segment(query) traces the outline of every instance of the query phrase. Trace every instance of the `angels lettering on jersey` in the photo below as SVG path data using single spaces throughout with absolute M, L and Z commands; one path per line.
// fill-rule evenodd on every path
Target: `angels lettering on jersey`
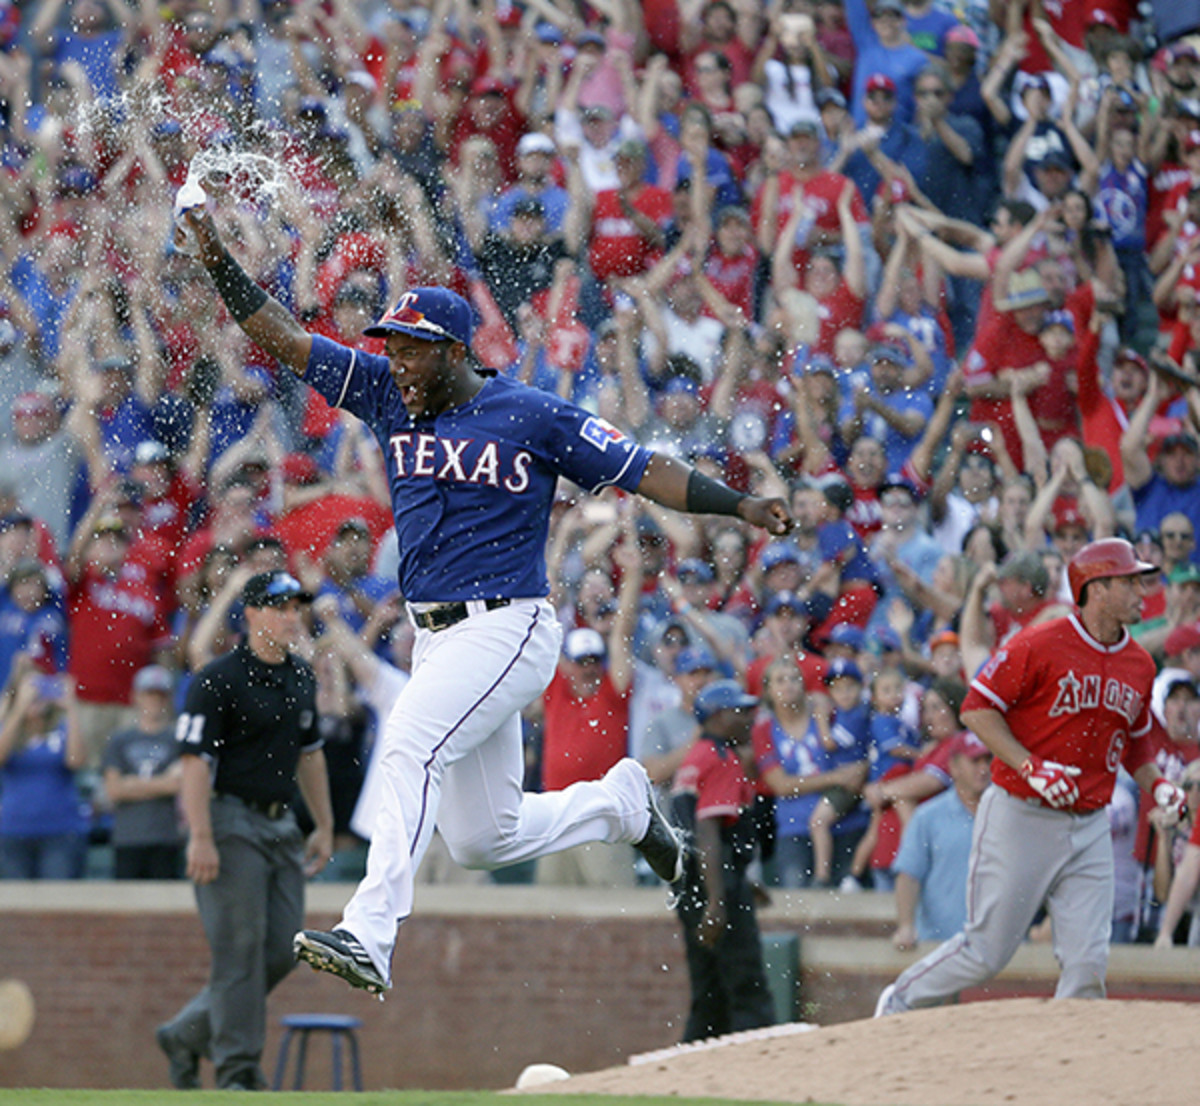
M 1049 712 L 1050 717 L 1073 714 L 1103 706 L 1119 715 L 1132 725 L 1140 714 L 1144 699 L 1135 689 L 1114 678 L 1103 679 L 1100 674 L 1086 673 L 1081 677 L 1073 670 L 1069 670 L 1058 679 L 1058 691 L 1056 699 Z

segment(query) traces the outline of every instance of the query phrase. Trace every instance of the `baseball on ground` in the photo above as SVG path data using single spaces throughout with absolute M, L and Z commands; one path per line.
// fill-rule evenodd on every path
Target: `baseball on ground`
M 0 1050 L 19 1048 L 29 1037 L 33 1027 L 35 1014 L 35 1005 L 33 995 L 26 983 L 17 979 L 0 980 Z

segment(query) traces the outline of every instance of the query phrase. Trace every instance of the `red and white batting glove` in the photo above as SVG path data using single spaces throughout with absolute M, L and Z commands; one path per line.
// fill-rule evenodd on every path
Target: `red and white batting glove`
M 1151 794 L 1156 806 L 1164 812 L 1171 820 L 1171 824 L 1175 824 L 1187 814 L 1187 800 L 1186 793 L 1178 786 L 1164 777 L 1159 777 L 1155 782 L 1151 790 Z
M 1079 767 L 1045 760 L 1031 755 L 1021 766 L 1020 775 L 1047 805 L 1055 809 L 1063 809 L 1072 806 L 1080 796 L 1076 778 L 1082 773 Z

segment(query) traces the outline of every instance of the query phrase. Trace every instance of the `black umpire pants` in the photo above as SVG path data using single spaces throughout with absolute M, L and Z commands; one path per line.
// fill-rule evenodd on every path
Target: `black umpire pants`
M 266 996 L 293 968 L 292 938 L 303 925 L 304 901 L 303 838 L 292 812 L 272 820 L 229 796 L 215 795 L 212 801 L 213 834 L 220 860 L 219 876 L 213 883 L 195 886 L 197 905 L 211 953 L 210 982 L 166 1026 L 171 1036 L 191 1051 L 212 1060 L 218 1088 L 248 1082 L 265 1088 L 261 1059 L 266 1037 Z
M 726 870 L 726 927 L 716 945 L 710 948 L 702 946 L 697 937 L 697 926 L 703 911 L 681 906 L 679 911 L 684 933 L 691 989 L 691 1004 L 682 1041 L 687 1042 L 772 1025 L 775 1021 L 773 1001 L 767 985 L 752 890 L 743 873 L 731 873 Z

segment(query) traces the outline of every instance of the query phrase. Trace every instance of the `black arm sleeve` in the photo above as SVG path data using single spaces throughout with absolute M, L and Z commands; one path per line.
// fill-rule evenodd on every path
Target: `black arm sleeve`
M 686 509 L 692 513 L 737 516 L 739 503 L 747 497 L 693 469 L 689 476 L 686 495 Z

